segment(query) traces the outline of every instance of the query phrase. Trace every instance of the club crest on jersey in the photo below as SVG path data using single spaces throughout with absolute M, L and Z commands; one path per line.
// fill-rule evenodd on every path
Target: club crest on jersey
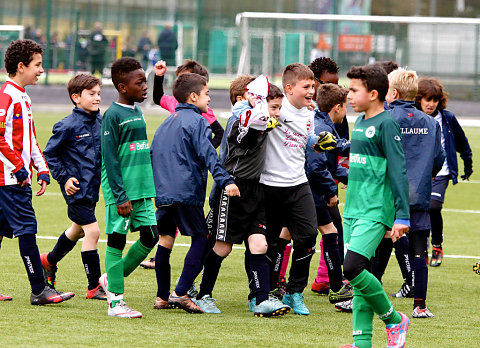
M 21 114 L 17 114 L 13 116 L 13 119 L 22 119 L 22 115 Z
M 373 126 L 371 126 L 367 128 L 365 132 L 365 136 L 368 138 L 372 138 L 375 134 L 375 127 Z

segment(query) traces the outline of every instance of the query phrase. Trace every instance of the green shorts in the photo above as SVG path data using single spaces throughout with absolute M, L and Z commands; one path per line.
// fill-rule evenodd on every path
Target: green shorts
M 384 236 L 386 231 L 386 226 L 379 222 L 359 219 L 345 218 L 344 221 L 344 236 L 345 250 L 350 250 L 364 256 L 370 260 L 375 254 L 377 248 Z
M 131 200 L 133 209 L 129 217 L 123 217 L 118 214 L 117 209 L 117 205 L 111 204 L 106 206 L 106 234 L 111 234 L 114 232 L 122 234 L 127 234 L 128 230 L 133 231 L 137 231 L 140 226 L 149 226 L 156 225 L 157 223 L 152 199 L 141 199 L 132 201 Z

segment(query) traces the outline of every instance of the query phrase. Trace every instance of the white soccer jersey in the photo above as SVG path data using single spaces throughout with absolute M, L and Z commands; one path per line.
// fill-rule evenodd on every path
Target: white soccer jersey
M 30 97 L 26 94 L 24 89 L 16 84 L 11 79 L 7 78 L 7 81 L 0 87 L 0 186 L 12 185 L 19 184 L 13 173 L 25 167 L 29 174 L 29 181 L 31 184 L 32 168 L 35 168 L 39 174 L 48 173 L 48 166 L 37 143 L 34 124 L 32 114 Z
M 281 125 L 270 132 L 267 138 L 267 145 L 265 163 L 263 171 L 260 178 L 260 182 L 266 185 L 280 187 L 290 187 L 308 182 L 305 172 L 305 151 L 309 136 L 314 136 L 314 112 L 305 107 L 301 109 L 295 108 L 284 96 L 279 119 L 278 120 Z

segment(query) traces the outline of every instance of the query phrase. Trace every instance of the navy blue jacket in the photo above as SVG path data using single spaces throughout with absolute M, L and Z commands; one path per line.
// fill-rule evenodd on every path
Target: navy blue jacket
M 67 204 L 71 204 L 80 200 L 85 200 L 94 203 L 98 201 L 101 176 L 101 142 L 100 137 L 102 117 L 99 111 L 95 113 L 89 113 L 77 107 L 75 107 L 70 115 L 55 124 L 53 128 L 53 134 L 50 138 L 43 153 L 46 159 L 53 177 L 59 184 Z M 64 186 L 67 180 L 72 177 L 78 178 L 80 190 L 72 196 L 67 196 L 65 190 Z
M 458 183 L 458 174 L 457 151 L 462 159 L 463 160 L 472 161 L 472 151 L 464 132 L 453 113 L 447 110 L 439 109 L 439 112 L 442 116 L 442 131 L 445 141 L 445 152 L 451 179 L 454 184 Z
M 201 112 L 196 106 L 186 103 L 180 103 L 175 108 L 176 112 L 172 114 L 158 127 L 151 145 L 151 154 L 156 193 L 155 203 L 157 207 L 164 205 L 179 204 L 203 206 L 205 201 L 208 170 L 212 173 L 213 178 L 218 185 L 223 188 L 227 185 L 235 182 L 222 166 L 215 150 L 211 143 L 212 131 L 206 119 L 202 117 Z
M 305 170 L 311 189 L 315 204 L 317 207 L 325 206 L 330 198 L 337 194 L 338 189 L 333 177 L 337 174 L 342 178 L 342 182 L 346 181 L 349 172 L 338 164 L 338 152 L 347 153 L 350 146 L 349 142 L 339 138 L 337 149 L 323 153 L 318 153 L 311 151 L 306 151 L 306 155 Z M 328 114 L 315 109 L 315 116 L 314 123 L 316 135 L 323 131 L 327 131 L 338 137 L 336 130 Z M 329 167 L 332 167 L 331 172 Z
M 390 112 L 399 125 L 402 135 L 402 144 L 405 155 L 407 173 L 409 185 L 410 209 L 417 211 L 429 211 L 430 207 L 431 191 L 432 178 L 441 170 L 445 158 L 441 144 L 441 132 L 439 124 L 431 117 L 419 110 L 415 108 L 413 101 L 396 100 L 390 103 Z

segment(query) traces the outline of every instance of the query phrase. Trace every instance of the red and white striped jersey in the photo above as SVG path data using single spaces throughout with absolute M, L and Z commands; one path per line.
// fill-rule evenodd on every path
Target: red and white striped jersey
M 0 186 L 12 185 L 19 184 L 13 173 L 19 170 L 23 167 L 29 172 L 29 181 L 31 184 L 32 168 L 35 168 L 38 174 L 48 173 L 48 166 L 39 147 L 37 142 L 31 107 L 31 101 L 24 89 L 12 81 L 8 77 L 7 80 L 0 88 Z

